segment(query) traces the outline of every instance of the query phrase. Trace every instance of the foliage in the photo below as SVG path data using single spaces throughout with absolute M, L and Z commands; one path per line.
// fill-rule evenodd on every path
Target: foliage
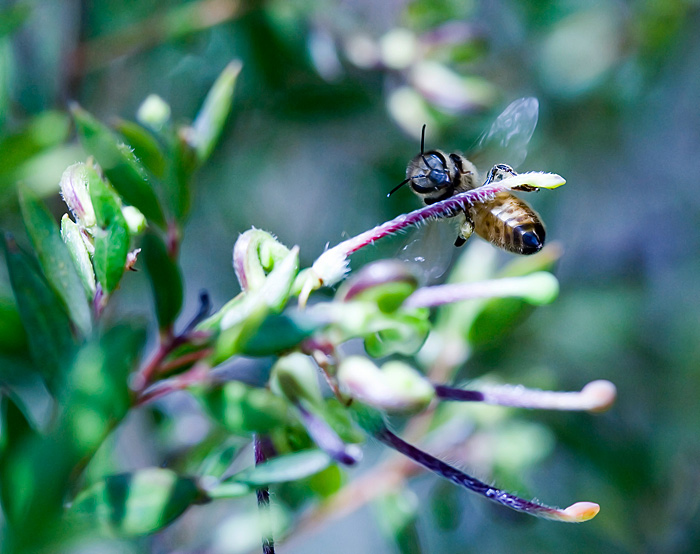
M 674 255 L 673 236 L 687 216 L 649 233 L 647 225 L 691 190 L 678 178 L 679 195 L 659 195 L 647 173 L 646 142 L 660 122 L 644 124 L 637 111 L 672 83 L 686 73 L 670 62 L 696 9 L 690 3 L 613 5 L 507 4 L 496 18 L 471 3 L 412 1 L 400 15 L 401 25 L 358 26 L 367 13 L 325 18 L 316 4 L 272 2 L 249 6 L 223 0 L 173 3 L 151 18 L 147 8 L 88 7 L 79 49 L 62 59 L 61 47 L 46 48 L 38 63 L 17 65 L 8 53 L 14 35 L 37 24 L 32 15 L 51 8 L 24 1 L 2 12 L 0 178 L 7 278 L 0 291 L 2 549 L 10 551 L 95 551 L 112 547 L 240 551 L 292 537 L 372 501 L 379 530 L 403 552 L 417 552 L 438 539 L 442 546 L 468 536 L 475 549 L 497 549 L 517 539 L 525 551 L 590 549 L 683 551 L 697 534 L 686 492 L 692 480 L 694 434 L 684 422 L 693 418 L 696 313 L 679 297 L 675 280 L 653 281 L 667 288 L 648 320 L 643 276 Z M 380 249 L 395 238 L 381 226 L 356 236 L 355 232 L 408 207 L 408 194 L 378 202 L 399 179 L 422 123 L 428 123 L 427 143 L 468 146 L 504 96 L 525 95 L 536 89 L 548 111 L 538 137 L 541 167 L 559 167 L 576 186 L 538 197 L 550 233 L 566 241 L 561 301 L 532 315 L 532 306 L 552 303 L 560 287 L 551 273 L 562 251 L 554 244 L 536 256 L 500 265 L 492 249 L 472 240 L 448 274 L 448 285 L 426 286 L 422 272 L 386 260 L 362 267 L 363 258 L 392 257 Z M 565 499 L 580 492 L 601 498 L 603 526 L 515 526 L 508 510 L 493 511 L 446 481 L 431 480 L 431 517 L 409 481 L 422 467 L 509 507 L 555 519 L 581 521 L 595 515 L 596 506 L 583 502 L 559 511 L 508 493 Z M 504 379 L 544 388 L 579 386 L 602 373 L 640 392 L 612 417 L 525 414 L 516 408 L 597 410 L 610 404 L 615 390 L 596 380 L 577 393 L 551 393 L 500 384 Z M 376 446 L 369 436 L 414 460 L 393 456 L 350 481 L 347 469 Z M 233 234 L 254 225 L 275 231 L 248 230 L 235 241 L 234 268 L 241 292 L 235 297 L 226 271 Z M 675 262 L 692 297 L 695 262 L 680 257 Z M 71 213 L 56 223 L 56 181 L 63 170 L 60 188 Z M 442 460 L 470 466 L 502 488 L 488 486 Z M 330 238 L 347 229 L 355 236 L 317 255 Z M 456 208 L 440 204 L 414 222 L 443 217 Z M 244 61 L 230 64 L 207 94 L 206 89 L 232 52 Z M 125 58 L 149 78 L 126 79 Z M 455 389 L 468 362 L 469 375 L 484 378 Z M 625 184 L 632 181 L 639 195 L 656 199 L 637 204 Z M 62 110 L 65 90 L 84 104 Z M 137 122 L 103 116 L 137 111 Z M 194 112 L 195 101 L 202 105 L 190 125 L 177 115 Z M 83 147 L 67 142 L 72 122 Z M 41 31 L 43 49 L 53 37 Z M 452 202 L 478 202 L 473 195 Z
M 178 334 L 173 327 L 182 306 L 183 284 L 177 262 L 185 203 L 161 201 L 190 181 L 191 172 L 208 158 L 228 114 L 240 65 L 230 63 L 215 84 L 191 128 L 171 125 L 164 101 L 149 98 L 138 113 L 143 123 L 121 122 L 142 145 L 148 143 L 151 155 L 141 160 L 134 155 L 134 148 L 80 107 L 71 108 L 79 136 L 92 160 L 67 168 L 61 180 L 61 192 L 75 220 L 63 216 L 62 235 L 43 203 L 30 189 L 22 188 L 19 204 L 38 264 L 7 236 L 5 250 L 20 317 L 31 343 L 36 343 L 35 370 L 45 382 L 54 409 L 40 430 L 26 417 L 25 401 L 9 391 L 4 397 L 7 435 L 3 450 L 2 495 L 11 550 L 41 547 L 99 528 L 120 536 L 133 537 L 156 532 L 183 514 L 192 505 L 252 494 L 257 488 L 259 501 L 269 485 L 304 479 L 326 470 L 332 462 L 353 466 L 362 456 L 356 444 L 366 432 L 447 478 L 484 495 L 487 486 L 397 438 L 386 426 L 380 412 L 429 415 L 431 401 L 453 389 L 435 386 L 406 362 L 388 361 L 380 369 L 367 358 L 343 355 L 339 347 L 352 338 L 362 338 L 371 357 L 417 353 L 428 335 L 445 338 L 451 319 L 431 326 L 427 307 L 450 304 L 477 291 L 477 298 L 520 297 L 524 304 L 550 302 L 557 282 L 539 278 L 538 261 L 520 268 L 522 276 L 492 281 L 490 290 L 479 290 L 480 282 L 422 288 L 412 269 L 401 262 L 379 261 L 350 276 L 332 300 L 308 300 L 313 291 L 343 279 L 349 254 L 365 244 L 423 219 L 452 215 L 458 202 L 477 203 L 507 189 L 560 186 L 561 177 L 536 174 L 511 177 L 453 197 L 378 227 L 328 250 L 308 269 L 299 271 L 299 247 L 287 248 L 265 231 L 253 229 L 241 234 L 234 248 L 233 263 L 242 291 L 212 316 L 204 293 L 199 314 Z M 125 474 L 102 475 L 95 483 L 82 484 L 79 479 L 111 432 L 131 410 L 183 388 L 190 389 L 207 412 L 230 433 L 254 439 L 257 465 L 230 475 L 184 474 L 152 467 Z M 140 369 L 144 331 L 134 322 L 108 323 L 103 316 L 126 273 L 143 259 L 150 280 L 159 328 L 159 348 Z M 217 368 L 243 355 L 276 357 L 266 388 L 249 387 L 233 376 L 217 377 Z M 556 519 L 582 521 L 593 516 L 598 507 L 554 509 L 501 492 L 485 496 L 518 510 Z M 467 344 L 471 324 L 462 320 L 459 334 L 449 339 L 454 346 Z M 319 366 L 336 397 L 325 398 L 316 376 Z M 45 533 L 26 532 L 40 521 Z M 55 461 L 49 470 L 39 468 L 47 457 Z M 433 365 L 430 375 L 446 371 Z M 495 403 L 508 404 L 507 394 Z

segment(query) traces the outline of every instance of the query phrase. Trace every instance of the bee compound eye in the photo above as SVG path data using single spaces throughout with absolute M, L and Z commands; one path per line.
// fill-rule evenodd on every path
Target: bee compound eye
M 429 175 L 429 180 L 437 186 L 441 186 L 449 183 L 449 178 L 446 171 L 439 169 L 432 169 Z

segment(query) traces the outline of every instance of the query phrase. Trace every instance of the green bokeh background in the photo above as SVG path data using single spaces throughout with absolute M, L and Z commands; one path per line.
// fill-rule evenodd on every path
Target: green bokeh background
M 444 150 L 466 150 L 506 103 L 523 95 L 539 97 L 540 119 L 524 169 L 559 172 L 569 182 L 561 190 L 537 194 L 532 201 L 546 222 L 548 238 L 564 247 L 558 270 L 562 293 L 553 305 L 537 309 L 524 324 L 478 350 L 460 376 L 466 379 L 495 371 L 506 382 L 576 391 L 591 379 L 607 378 L 618 386 L 619 400 L 607 415 L 525 413 L 523 420 L 543 422 L 555 433 L 553 452 L 525 476 L 528 491 L 547 503 L 565 505 L 577 500 L 599 501 L 602 512 L 591 522 L 574 527 L 514 516 L 425 475 L 410 484 L 419 502 L 419 529 L 425 552 L 697 552 L 700 546 L 700 204 L 697 164 L 700 156 L 700 11 L 692 0 L 496 2 L 425 1 L 395 2 L 297 0 L 272 2 L 116 0 L 96 1 L 4 2 L 0 22 L 0 215 L 3 229 L 14 231 L 24 244 L 14 184 L 20 179 L 46 197 L 58 217 L 64 211 L 56 190 L 63 168 L 85 157 L 74 139 L 65 108 L 72 99 L 102 119 L 133 116 L 146 95 L 154 92 L 168 101 L 177 120 L 193 116 L 214 79 L 232 58 L 243 60 L 234 109 L 224 136 L 209 164 L 199 173 L 181 257 L 187 290 L 185 318 L 196 310 L 197 290 L 208 289 L 217 308 L 239 291 L 231 266 L 231 249 L 238 234 L 254 225 L 274 233 L 287 245 L 299 244 L 303 265 L 311 263 L 328 242 L 334 243 L 417 206 L 408 190 L 387 200 L 385 193 L 398 183 L 418 143 L 391 116 L 386 103 L 395 89 L 408 83 L 406 71 L 360 67 L 348 61 L 346 44 L 361 35 L 377 40 L 396 27 L 422 33 L 452 21 L 479 37 L 463 49 L 434 55 L 455 71 L 493 85 L 486 106 L 449 113 L 427 104 L 437 123 L 431 140 Z M 376 552 L 391 549 L 376 523 L 378 508 L 367 507 L 279 547 L 279 552 Z M 205 538 L 227 514 L 225 506 L 209 512 L 197 506 L 155 542 L 94 545 L 92 552 L 127 552 L 204 551 Z M 161 452 L 137 420 L 112 444 L 115 470 L 160 463 Z M 0 271 L 0 346 L 6 371 L 23 349 L 4 267 Z M 149 284 L 138 274 L 118 302 L 121 313 L 151 316 L 143 301 Z M 326 65 L 310 56 L 311 43 L 326 53 Z M 389 255 L 395 246 L 379 247 L 367 257 Z M 370 448 L 360 473 L 379 455 Z M 230 510 L 255 510 L 253 502 Z M 327 57 L 335 44 L 339 62 Z

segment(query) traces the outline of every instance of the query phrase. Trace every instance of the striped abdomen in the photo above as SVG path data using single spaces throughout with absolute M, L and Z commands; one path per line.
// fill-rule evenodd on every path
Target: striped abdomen
M 469 210 L 469 214 L 474 224 L 474 231 L 480 236 L 496 246 L 513 253 L 526 255 L 538 252 L 545 243 L 545 229 L 538 215 L 526 202 L 507 192 L 498 194 L 493 200 L 473 207 Z

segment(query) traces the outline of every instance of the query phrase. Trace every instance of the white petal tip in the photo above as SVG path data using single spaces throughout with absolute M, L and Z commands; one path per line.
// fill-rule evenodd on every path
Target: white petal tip
M 609 381 L 605 380 L 597 380 L 587 384 L 581 391 L 581 395 L 586 398 L 589 404 L 589 411 L 597 412 L 601 412 L 610 408 L 616 399 L 617 393 L 615 385 Z
M 598 504 L 591 502 L 578 502 L 573 504 L 562 511 L 564 521 L 575 522 L 585 522 L 595 517 L 600 510 L 600 506 Z

